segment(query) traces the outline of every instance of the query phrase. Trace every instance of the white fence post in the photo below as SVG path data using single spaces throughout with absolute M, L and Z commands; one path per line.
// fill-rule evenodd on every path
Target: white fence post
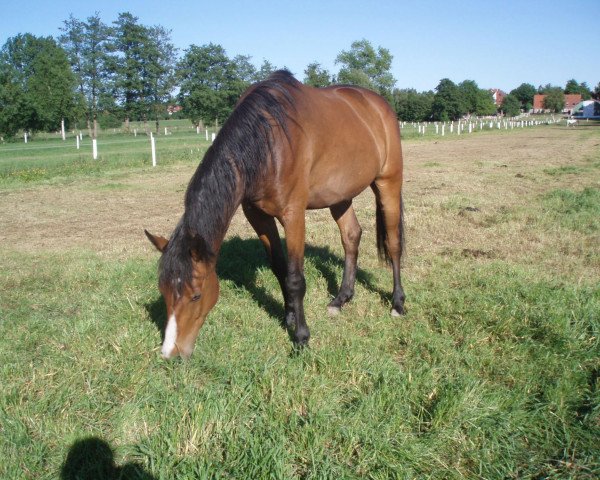
M 27 144 L 28 142 L 28 136 L 27 132 L 24 132 L 24 143 Z
M 216 133 L 213 132 L 211 135 L 211 142 L 215 142 L 214 141 L 216 137 Z
M 208 129 L 206 127 L 205 130 L 205 137 L 207 142 L 209 139 L 208 133 Z
M 66 139 L 65 126 L 64 119 L 61 119 L 61 128 L 62 140 L 65 141 Z
M 92 141 L 92 147 L 93 159 L 96 160 L 97 160 L 98 154 L 97 143 L 97 139 L 93 138 Z
M 80 141 L 79 136 L 76 136 L 76 147 L 78 151 L 80 148 Z
M 150 132 L 151 148 L 152 162 L 152 166 L 155 167 L 156 167 L 156 155 L 155 140 L 152 132 Z

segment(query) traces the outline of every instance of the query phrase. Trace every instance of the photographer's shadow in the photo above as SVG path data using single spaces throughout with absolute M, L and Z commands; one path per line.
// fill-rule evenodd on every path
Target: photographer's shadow
M 89 437 L 75 442 L 70 448 L 66 459 L 61 469 L 60 476 L 60 480 L 156 480 L 156 477 L 147 472 L 142 465 L 135 463 L 127 463 L 121 466 L 116 465 L 114 459 L 114 453 L 108 442 L 96 437 Z

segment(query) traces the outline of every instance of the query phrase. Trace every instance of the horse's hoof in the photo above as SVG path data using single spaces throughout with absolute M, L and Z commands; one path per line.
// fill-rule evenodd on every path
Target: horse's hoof
M 400 317 L 404 315 L 404 310 L 399 311 L 394 308 L 391 312 L 392 317 Z
M 341 311 L 339 307 L 332 306 L 328 306 L 327 311 L 328 309 L 328 314 L 331 316 L 337 316 L 340 312 Z

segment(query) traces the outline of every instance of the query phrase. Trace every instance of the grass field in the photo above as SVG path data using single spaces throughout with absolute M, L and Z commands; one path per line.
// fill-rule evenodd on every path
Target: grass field
M 161 327 L 165 320 L 164 306 L 156 286 L 156 253 L 144 237 L 142 228 L 168 235 L 181 215 L 184 189 L 208 143 L 185 131 L 158 139 L 159 167 L 150 168 L 147 141 L 116 135 L 100 143 L 101 161 L 95 162 L 62 150 L 58 139 L 0 146 L 0 394 L 0 478 L 143 478 L 280 478 L 284 479 L 369 478 L 596 479 L 600 475 L 600 128 L 545 127 L 404 142 L 407 253 L 403 272 L 408 314 L 399 320 L 388 315 L 392 273 L 376 260 L 374 200 L 370 191 L 356 198 L 355 209 L 364 230 L 356 296 L 337 318 L 327 317 L 325 308 L 341 280 L 342 252 L 337 228 L 327 212 L 307 213 L 306 314 L 312 335 L 310 348 L 296 355 L 279 323 L 284 311 L 277 283 L 263 259 L 262 247 L 239 212 L 235 215 L 218 263 L 222 296 L 199 335 L 196 351 L 189 361 L 164 362 L 160 357 Z

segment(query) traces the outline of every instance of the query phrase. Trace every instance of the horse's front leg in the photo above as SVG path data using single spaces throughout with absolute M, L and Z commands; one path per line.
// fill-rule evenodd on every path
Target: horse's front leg
M 295 346 L 307 346 L 310 334 L 305 318 L 303 304 L 306 286 L 304 271 L 305 225 L 305 209 L 290 210 L 280 219 L 285 231 L 288 259 L 285 286 L 287 293 L 285 309 L 285 321 Z
M 287 295 L 285 283 L 286 273 L 286 261 L 279 234 L 274 218 L 249 203 L 244 203 L 242 206 L 246 217 L 263 244 L 272 270 L 276 277 L 280 285 L 285 302 Z

